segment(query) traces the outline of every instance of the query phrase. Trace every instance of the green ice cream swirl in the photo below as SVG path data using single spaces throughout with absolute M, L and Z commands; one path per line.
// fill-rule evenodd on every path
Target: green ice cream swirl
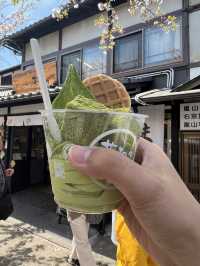
M 61 130 L 62 142 L 57 144 L 46 127 L 45 133 L 49 147 L 50 145 L 51 154 L 49 160 L 52 186 L 56 202 L 62 207 L 77 211 L 88 213 L 99 213 L 108 212 L 117 207 L 122 199 L 122 196 L 118 190 L 106 183 L 97 181 L 90 177 L 83 175 L 75 170 L 69 163 L 67 159 L 67 154 L 69 147 L 73 144 L 77 144 L 87 146 L 97 137 L 106 131 L 121 128 L 129 130 L 137 134 L 141 131 L 139 124 L 132 119 L 131 115 L 125 118 L 123 114 L 115 115 L 108 115 L 108 113 L 115 111 L 129 111 L 126 109 L 111 109 L 96 101 L 88 89 L 84 86 L 76 72 L 74 67 L 70 67 L 68 77 L 64 85 L 63 89 L 53 102 L 54 109 L 85 110 L 89 112 L 69 112 L 63 113 L 55 112 L 55 117 Z M 133 138 L 122 132 L 121 133 L 112 135 L 110 141 L 114 143 L 118 143 L 122 146 L 125 142 L 124 152 L 129 152 L 135 144 Z M 95 113 L 90 111 L 99 111 L 103 113 Z

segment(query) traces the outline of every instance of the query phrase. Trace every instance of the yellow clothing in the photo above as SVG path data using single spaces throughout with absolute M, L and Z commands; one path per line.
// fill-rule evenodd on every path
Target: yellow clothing
M 116 265 L 119 266 L 156 266 L 156 264 L 155 264 L 147 253 L 140 245 L 129 230 L 124 220 L 123 216 L 121 216 L 117 211 L 116 224 L 116 238 L 118 243 L 117 250 L 117 261 Z

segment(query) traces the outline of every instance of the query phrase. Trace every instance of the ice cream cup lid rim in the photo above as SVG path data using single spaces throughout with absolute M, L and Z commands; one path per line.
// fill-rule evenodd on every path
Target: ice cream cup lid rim
M 106 114 L 123 115 L 133 116 L 137 118 L 141 118 L 146 119 L 148 118 L 148 115 L 140 114 L 141 113 L 127 112 L 117 112 L 113 111 L 109 112 L 103 111 L 88 110 L 84 110 L 68 109 L 52 109 L 53 113 L 67 113 L 65 112 L 74 113 L 95 113 L 95 114 L 99 113 Z M 39 110 L 39 112 L 43 115 L 47 114 L 48 112 L 48 110 Z

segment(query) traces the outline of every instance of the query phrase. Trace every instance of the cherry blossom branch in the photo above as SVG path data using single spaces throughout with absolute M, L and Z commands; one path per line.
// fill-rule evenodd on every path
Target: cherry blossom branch
M 16 31 L 18 27 L 22 25 L 26 19 L 27 13 L 33 6 L 33 3 L 37 1 L 33 0 L 6 0 L 2 0 L 4 1 L 0 1 L 0 40 L 4 39 L 4 38 L 10 34 L 11 34 Z M 8 13 L 7 14 L 7 9 L 12 10 Z
M 105 49 L 103 50 L 108 50 L 113 48 L 115 44 L 114 40 L 115 38 L 115 34 L 119 34 L 123 32 L 123 28 L 119 21 L 115 6 L 114 7 L 115 0 L 103 0 L 98 3 L 98 8 L 102 13 L 95 21 L 95 25 L 103 28 L 100 38 L 100 48 Z M 146 21 L 153 21 L 153 24 L 162 28 L 166 31 L 172 30 L 176 30 L 176 17 L 172 16 L 163 16 L 161 11 L 161 7 L 165 0 L 128 0 L 129 4 L 128 11 L 131 16 L 135 16 L 139 15 L 141 17 Z M 71 8 L 78 8 L 85 0 L 71 0 L 67 1 L 65 0 L 61 0 L 59 6 L 52 11 L 52 16 L 58 20 L 61 20 L 69 16 L 69 12 Z

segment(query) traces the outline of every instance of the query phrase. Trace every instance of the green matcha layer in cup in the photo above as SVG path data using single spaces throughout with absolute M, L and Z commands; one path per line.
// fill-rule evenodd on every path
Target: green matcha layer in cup
M 94 97 L 89 90 L 81 81 L 74 67 L 70 66 L 68 76 L 61 91 L 53 102 L 53 113 L 61 133 L 62 140 L 59 142 L 53 138 L 48 127 L 47 110 L 42 113 L 50 170 L 51 182 L 55 200 L 59 206 L 76 212 L 89 213 L 104 213 L 109 212 L 118 207 L 123 198 L 120 192 L 113 186 L 103 181 L 98 181 L 92 177 L 82 175 L 71 166 L 67 159 L 69 149 L 72 145 L 97 146 L 115 150 L 127 156 L 131 159 L 134 159 L 137 138 L 141 133 L 144 121 L 144 116 L 128 113 L 126 108 L 123 109 L 119 108 L 112 109 L 107 107 L 103 104 L 96 101 Z

